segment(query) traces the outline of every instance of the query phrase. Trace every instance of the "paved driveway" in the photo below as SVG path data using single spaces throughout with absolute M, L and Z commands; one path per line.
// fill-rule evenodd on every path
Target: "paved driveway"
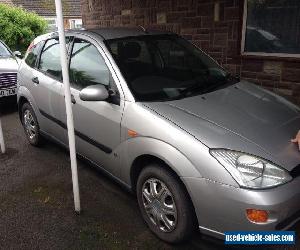
M 5 111 L 2 117 L 6 142 L 8 149 L 7 154 L 0 156 L 0 249 L 7 249 L 204 249 L 224 249 L 223 242 L 201 235 L 197 233 L 191 241 L 175 247 L 165 244 L 152 235 L 143 222 L 140 215 L 135 197 L 106 176 L 82 161 L 79 161 L 79 178 L 83 213 L 77 216 L 73 211 L 72 187 L 70 167 L 67 152 L 53 143 L 47 143 L 41 148 L 35 148 L 28 145 L 17 115 L 15 107 L 3 106 L 0 109 Z M 297 241 L 297 248 L 300 249 L 299 235 Z M 298 236 L 300 231 L 300 222 L 297 226 Z M 295 246 L 288 249 L 297 249 Z M 254 249 L 253 246 L 246 249 Z

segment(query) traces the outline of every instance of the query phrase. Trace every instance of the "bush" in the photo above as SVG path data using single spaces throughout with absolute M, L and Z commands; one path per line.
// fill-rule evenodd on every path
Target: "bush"
M 34 13 L 25 10 L 25 9 L 4 4 L 0 4 L 0 39 L 4 41 L 12 50 L 18 50 L 24 53 L 33 39 L 37 36 L 44 33 L 47 27 L 47 22 L 41 17 Z

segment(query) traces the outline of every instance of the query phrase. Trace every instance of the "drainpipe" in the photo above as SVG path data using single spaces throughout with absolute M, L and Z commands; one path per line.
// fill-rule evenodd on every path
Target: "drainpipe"
M 71 164 L 72 176 L 73 190 L 74 200 L 75 212 L 80 213 L 81 208 L 80 207 L 80 199 L 79 190 L 78 175 L 76 153 L 75 141 L 74 124 L 72 106 L 71 99 L 71 95 L 69 77 L 67 58 L 66 43 L 65 37 L 63 17 L 62 6 L 62 0 L 55 0 L 56 11 L 58 27 L 59 38 L 60 48 L 61 64 L 62 68 L 63 81 L 65 100 L 66 111 L 67 117 L 67 127 L 68 131 L 69 147 Z

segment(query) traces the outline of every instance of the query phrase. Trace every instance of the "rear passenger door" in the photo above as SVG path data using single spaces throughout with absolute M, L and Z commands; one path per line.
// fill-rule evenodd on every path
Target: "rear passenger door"
M 59 42 L 58 38 L 53 38 L 46 41 L 41 53 L 38 64 L 37 70 L 32 77 L 32 83 L 34 87 L 34 92 L 35 100 L 39 109 L 42 118 L 40 122 L 41 129 L 45 132 L 54 137 L 61 142 L 64 142 L 66 140 L 65 129 L 66 126 L 60 121 L 61 113 L 62 112 L 61 107 L 64 102 L 64 98 L 62 80 L 62 71 L 61 67 Z M 69 38 L 67 41 L 71 40 Z
M 120 97 L 119 90 L 115 83 L 116 78 L 110 71 L 105 61 L 105 55 L 100 46 L 86 37 L 74 39 L 69 62 L 69 71 L 72 97 L 74 102 L 73 107 L 74 122 L 76 138 L 76 147 L 78 152 L 96 163 L 118 177 L 119 171 L 119 166 L 118 147 L 120 143 L 120 127 L 124 105 L 124 101 Z M 97 84 L 102 84 L 114 95 L 106 101 L 82 101 L 79 97 L 80 91 L 86 87 Z M 66 115 L 63 120 L 66 122 Z

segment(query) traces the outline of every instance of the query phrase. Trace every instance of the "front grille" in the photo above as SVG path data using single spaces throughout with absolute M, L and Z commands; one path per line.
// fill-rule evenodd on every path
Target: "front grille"
M 0 73 L 0 88 L 6 88 L 15 87 L 17 83 L 17 74 L 15 73 Z
M 295 178 L 299 176 L 300 176 L 300 164 L 294 168 L 290 173 L 293 178 Z

